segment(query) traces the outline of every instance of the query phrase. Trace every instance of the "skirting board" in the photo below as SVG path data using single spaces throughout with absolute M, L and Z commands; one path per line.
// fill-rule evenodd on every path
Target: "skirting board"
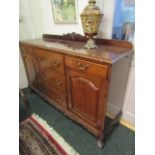
M 135 127 L 125 120 L 121 119 L 119 121 L 121 125 L 122 125 L 132 130 L 133 131 L 135 131 Z M 114 117 L 112 114 L 108 113 L 105 114 L 108 116 L 108 117 L 113 119 Z

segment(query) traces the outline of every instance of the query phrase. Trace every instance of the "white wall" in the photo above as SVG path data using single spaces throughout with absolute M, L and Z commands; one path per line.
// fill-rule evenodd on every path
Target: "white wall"
M 69 33 L 74 31 L 74 32 L 78 33 L 83 34 L 82 23 L 81 25 L 80 15 L 87 4 L 88 4 L 86 0 L 78 1 L 78 13 L 77 24 L 56 24 L 54 23 L 52 9 L 51 0 L 47 0 L 45 3 L 45 0 L 40 0 L 41 4 L 42 17 L 43 31 L 44 33 L 59 34 Z M 115 0 L 107 0 L 101 1 L 103 0 L 97 0 L 97 4 L 100 8 L 101 10 L 104 14 L 101 26 L 100 27 L 100 32 L 99 34 L 103 36 L 104 34 L 104 38 L 110 38 L 111 36 L 112 30 L 113 12 L 114 8 L 114 4 Z
M 28 0 L 27 1 L 23 0 L 20 0 L 19 3 L 19 17 L 22 21 L 19 24 L 19 39 L 21 40 L 34 38 L 34 32 L 32 20 L 31 16 L 31 12 L 30 5 Z M 23 63 L 20 52 L 19 53 L 19 87 L 22 88 L 27 87 L 27 83 L 28 84 L 26 75 Z
M 53 16 L 51 0 L 20 0 L 20 14 L 23 18 L 23 20 L 20 24 L 20 40 L 24 39 L 37 38 L 42 37 L 43 32 L 44 33 L 51 34 L 61 34 L 73 32 L 83 34 L 82 26 L 80 18 L 80 15 L 87 4 L 87 0 L 78 0 L 78 15 L 77 24 L 55 24 L 53 18 Z M 115 0 L 97 0 L 97 4 L 100 8 L 103 14 L 104 14 L 101 25 L 100 26 L 100 30 L 98 36 L 106 38 L 111 38 L 112 33 L 113 17 L 115 4 Z M 134 74 L 133 76 L 134 71 L 134 67 L 133 67 L 130 72 L 127 90 L 126 93 L 125 98 L 125 102 L 123 110 L 124 111 L 123 115 L 123 119 L 125 119 L 134 125 L 134 93 L 131 86 L 132 84 L 134 88 Z M 23 88 L 27 86 L 27 79 L 25 75 L 25 71 L 24 70 L 22 61 L 20 56 L 20 87 Z
M 133 57 L 131 64 L 129 75 L 128 79 L 127 88 L 124 101 L 123 114 L 122 118 L 125 120 L 129 120 L 127 121 L 129 122 L 133 125 L 135 125 L 135 61 Z

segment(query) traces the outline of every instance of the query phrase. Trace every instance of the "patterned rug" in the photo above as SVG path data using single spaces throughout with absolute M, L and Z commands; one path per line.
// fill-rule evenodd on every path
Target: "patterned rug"
M 19 130 L 19 149 L 20 155 L 79 155 L 61 136 L 51 127 L 47 124 L 45 120 L 44 120 L 40 117 L 34 114 L 22 122 L 20 123 Z

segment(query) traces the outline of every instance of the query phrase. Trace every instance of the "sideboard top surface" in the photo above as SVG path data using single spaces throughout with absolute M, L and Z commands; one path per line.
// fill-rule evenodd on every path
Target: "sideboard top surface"
M 62 38 L 61 40 L 61 36 L 57 37 L 54 37 L 57 35 L 48 35 L 51 37 L 47 38 L 43 36 L 43 38 L 28 40 L 20 41 L 20 44 L 25 44 L 30 45 L 36 47 L 42 48 L 60 53 L 61 55 L 61 53 L 74 56 L 81 57 L 97 61 L 101 63 L 103 62 L 105 63 L 112 64 L 124 57 L 129 55 L 132 53 L 133 49 L 132 44 L 128 42 L 124 41 L 110 40 L 102 39 L 96 40 L 98 47 L 95 49 L 85 49 L 84 46 L 86 43 L 86 41 L 84 40 L 77 41 L 72 39 L 66 39 Z

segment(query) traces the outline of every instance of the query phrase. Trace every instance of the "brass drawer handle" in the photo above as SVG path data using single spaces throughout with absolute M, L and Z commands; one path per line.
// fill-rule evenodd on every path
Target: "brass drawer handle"
M 55 67 L 59 67 L 60 66 L 60 62 L 59 64 L 58 62 L 54 60 L 52 63 L 53 66 Z
M 81 70 L 85 70 L 90 67 L 89 66 L 88 64 L 81 64 L 81 62 L 78 62 L 78 68 Z
M 43 59 L 39 57 L 35 58 L 39 61 Z
M 58 80 L 56 80 L 56 85 L 58 86 L 60 86 L 64 83 Z

